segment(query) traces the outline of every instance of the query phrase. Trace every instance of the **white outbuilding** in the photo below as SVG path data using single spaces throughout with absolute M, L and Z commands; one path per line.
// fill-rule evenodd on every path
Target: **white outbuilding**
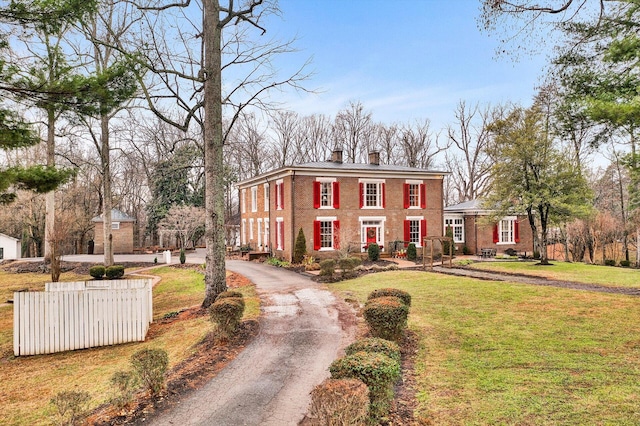
M 0 233 L 0 260 L 11 259 L 21 259 L 21 242 L 20 240 L 4 234 Z

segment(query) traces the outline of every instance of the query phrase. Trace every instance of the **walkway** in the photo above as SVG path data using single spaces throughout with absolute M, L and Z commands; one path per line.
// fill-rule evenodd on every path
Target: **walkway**
M 581 290 L 605 293 L 619 294 L 635 296 L 640 296 L 640 288 L 614 287 L 569 281 L 550 280 L 545 278 L 485 271 L 476 270 L 468 268 L 451 268 L 435 266 L 432 271 L 440 273 L 486 280 L 502 281 L 517 282 L 526 284 L 557 287 L 570 289 Z
M 193 392 L 169 411 L 161 413 L 144 422 L 155 426 L 174 425 L 297 425 L 303 418 L 308 408 L 311 389 L 328 376 L 328 368 L 331 362 L 338 357 L 338 351 L 354 337 L 356 320 L 346 321 L 349 325 L 344 330 L 341 321 L 347 308 L 328 291 L 320 288 L 320 285 L 299 274 L 253 262 L 239 261 L 226 261 L 227 269 L 243 275 L 255 283 L 262 302 L 261 332 L 258 336 L 238 357 L 202 388 Z

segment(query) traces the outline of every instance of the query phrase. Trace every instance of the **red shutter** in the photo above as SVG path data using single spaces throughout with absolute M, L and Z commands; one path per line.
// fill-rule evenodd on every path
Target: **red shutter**
M 426 219 L 425 221 L 424 219 L 420 221 L 420 245 L 424 244 L 423 243 L 423 241 L 427 234 L 427 226 Z
M 385 208 L 386 206 L 385 182 L 381 184 L 382 200 L 382 208 Z
M 314 250 L 319 250 L 321 247 L 320 222 L 318 221 L 314 221 L 313 224 L 314 245 Z
M 364 206 L 364 183 L 360 182 L 359 187 L 360 208 L 363 208 Z
M 498 243 L 499 242 L 498 225 L 499 224 L 495 224 L 493 230 L 493 241 L 494 243 Z
M 409 188 L 410 188 L 409 184 L 405 184 L 403 185 L 404 191 L 404 207 L 405 209 L 409 208 L 410 204 L 410 192 Z
M 514 238 L 516 243 L 518 243 L 520 242 L 519 229 L 519 224 L 518 220 L 515 220 L 514 223 Z
M 320 195 L 321 183 L 317 181 L 313 181 L 313 204 L 315 209 L 318 209 L 320 206 Z
M 275 193 L 276 199 L 275 201 L 276 209 L 281 209 L 281 186 L 280 184 L 276 184 L 275 189 Z
M 338 249 L 340 248 L 340 240 L 339 236 L 340 222 L 337 220 L 333 222 L 333 248 L 337 250 Z
M 340 199 L 339 182 L 335 181 L 337 182 L 333 182 L 333 207 L 337 210 L 340 206 Z
M 424 184 L 420 184 L 419 188 L 420 190 L 420 207 L 421 209 L 425 209 L 426 207 L 426 188 Z
M 280 186 L 280 204 L 281 202 L 280 208 L 283 209 L 284 209 L 284 204 L 285 206 L 284 199 L 284 183 L 281 183 Z
M 404 241 L 409 242 L 410 242 L 410 221 L 408 220 L 404 220 Z

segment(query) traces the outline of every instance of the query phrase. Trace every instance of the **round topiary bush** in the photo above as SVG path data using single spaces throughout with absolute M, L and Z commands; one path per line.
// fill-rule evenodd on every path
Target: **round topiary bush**
M 320 271 L 319 275 L 322 276 L 327 276 L 331 277 L 335 272 L 335 267 L 336 263 L 334 259 L 326 259 L 320 262 Z
M 368 297 L 368 300 L 374 299 L 380 297 L 392 296 L 397 297 L 406 305 L 410 307 L 411 305 L 411 295 L 407 292 L 398 289 L 392 288 L 380 288 L 382 289 L 377 289 L 371 292 Z
M 393 396 L 393 384 L 400 376 L 400 366 L 398 362 L 381 353 L 377 353 L 357 352 L 334 361 L 329 368 L 332 378 L 336 379 L 351 378 L 358 378 L 368 386 L 370 394 L 370 415 L 373 419 L 377 419 L 383 416 L 388 412 Z
M 401 301 L 398 297 L 387 296 L 372 299 L 366 302 L 363 312 L 363 315 L 373 336 L 389 340 L 396 341 L 400 340 L 406 327 L 409 310 L 409 307 Z
M 114 265 L 107 267 L 105 271 L 106 277 L 110 279 L 118 279 L 123 277 L 125 269 L 124 266 L 120 265 Z
M 211 320 L 217 324 L 218 328 L 219 337 L 223 339 L 229 339 L 238 328 L 244 312 L 245 306 L 243 298 L 229 297 L 216 300 L 210 307 L 209 310 Z
M 379 245 L 375 243 L 372 243 L 368 245 L 367 251 L 368 255 L 368 259 L 371 261 L 375 261 L 379 260 L 380 256 L 380 249 Z
M 367 425 L 369 406 L 369 389 L 361 380 L 353 378 L 345 379 L 327 379 L 313 389 L 311 396 L 312 401 L 310 407 L 308 417 L 314 425 Z
M 346 355 L 351 355 L 358 352 L 381 353 L 398 362 L 401 362 L 401 354 L 399 345 L 397 343 L 383 339 L 373 337 L 375 338 L 367 338 L 356 341 L 345 348 Z
M 216 301 L 227 298 L 233 298 L 238 300 L 242 303 L 243 307 L 243 312 L 244 310 L 245 303 L 243 294 L 241 292 L 232 290 L 228 290 L 221 293 L 216 297 Z
M 99 280 L 102 279 L 105 274 L 106 270 L 106 268 L 102 265 L 95 265 L 90 268 L 89 271 L 90 276 L 94 278 Z

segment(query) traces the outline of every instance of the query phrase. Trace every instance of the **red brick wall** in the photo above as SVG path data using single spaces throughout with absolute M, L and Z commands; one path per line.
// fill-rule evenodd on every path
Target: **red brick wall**
M 510 248 L 522 253 L 532 254 L 533 250 L 533 237 L 530 225 L 526 216 L 518 216 L 520 242 L 513 244 L 498 244 L 493 242 L 493 224 L 486 223 L 486 218 L 483 216 L 464 216 L 465 230 L 465 243 L 472 254 L 476 254 L 483 248 L 495 248 L 497 253 L 501 253 Z
M 134 222 L 120 222 L 120 228 L 112 230 L 113 243 L 114 254 L 129 254 L 133 253 L 133 232 Z M 94 230 L 94 254 L 104 254 L 104 241 L 103 222 L 96 222 Z

